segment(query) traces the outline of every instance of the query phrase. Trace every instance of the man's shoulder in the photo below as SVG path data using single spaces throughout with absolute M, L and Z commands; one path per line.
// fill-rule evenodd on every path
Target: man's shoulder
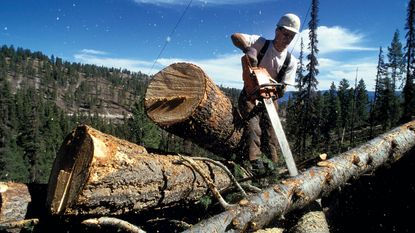
M 265 44 L 266 39 L 263 37 L 259 35 L 253 34 L 249 34 L 241 33 L 241 34 L 247 42 L 249 42 L 251 45 L 254 44 L 258 46 L 260 45 L 261 46 Z

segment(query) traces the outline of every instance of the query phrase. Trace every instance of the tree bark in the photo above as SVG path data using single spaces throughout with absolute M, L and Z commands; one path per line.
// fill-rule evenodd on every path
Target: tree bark
M 235 150 L 240 142 L 243 128 L 240 116 L 236 108 L 232 107 L 231 101 L 229 99 L 198 66 L 188 63 L 176 63 L 167 67 L 155 75 L 150 82 L 145 95 L 145 109 L 148 117 L 158 125 L 168 131 L 185 139 L 188 139 L 200 146 L 216 154 L 226 157 Z
M 331 159 L 325 161 L 319 162 L 317 166 L 312 167 L 295 177 L 288 179 L 265 190 L 261 193 L 250 198 L 239 205 L 209 219 L 204 220 L 185 232 L 243 232 L 262 228 L 272 220 L 295 209 L 300 209 L 317 199 L 328 194 L 333 190 L 343 185 L 349 180 L 353 178 L 357 178 L 363 174 L 372 171 L 385 164 L 394 162 L 415 147 L 415 121 L 412 121 L 388 132 L 360 146 Z
M 0 182 L 0 223 L 11 222 L 15 222 L 19 221 L 24 220 L 27 212 L 27 206 L 31 201 L 31 197 L 28 188 L 25 184 L 21 184 L 12 182 Z
M 46 204 L 52 214 L 63 214 L 70 215 L 81 214 L 104 215 L 117 215 L 132 212 L 138 212 L 151 208 L 173 205 L 183 201 L 195 201 L 204 195 L 208 193 L 208 188 L 202 178 L 187 165 L 180 162 L 180 156 L 162 155 L 148 153 L 145 148 L 100 132 L 86 125 L 78 127 L 66 137 L 54 162 L 49 182 Z M 230 185 L 231 181 L 227 174 L 219 167 L 211 164 L 207 164 L 202 161 L 196 161 L 200 168 L 210 175 L 216 187 L 220 190 Z

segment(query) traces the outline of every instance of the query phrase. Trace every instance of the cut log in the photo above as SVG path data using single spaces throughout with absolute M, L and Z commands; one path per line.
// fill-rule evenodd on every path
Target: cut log
M 145 109 L 149 118 L 158 125 L 168 131 L 185 139 L 187 139 L 204 148 L 214 153 L 225 157 L 235 150 L 240 142 L 243 128 L 241 122 L 239 114 L 235 108 L 233 108 L 230 100 L 198 66 L 188 63 L 176 63 L 167 67 L 155 75 L 150 82 L 145 95 Z
M 357 178 L 362 174 L 373 171 L 379 167 L 393 162 L 399 159 L 406 153 L 415 147 L 415 121 L 412 121 L 388 132 L 356 148 L 328 160 L 320 162 L 318 166 L 312 167 L 295 177 L 288 179 L 265 190 L 261 193 L 252 197 L 247 202 L 201 222 L 185 232 L 244 232 L 261 228 L 272 220 L 289 212 L 295 209 L 301 209 L 311 202 L 328 194 L 333 190 L 344 185 L 349 180 L 353 178 Z
M 31 201 L 31 197 L 27 185 L 18 183 L 10 182 L 0 182 L 0 223 L 11 222 L 16 222 L 24 220 L 27 212 L 27 206 Z
M 100 132 L 90 127 L 84 125 L 78 127 L 66 137 L 54 162 L 49 181 L 47 200 L 48 208 L 52 214 L 63 214 L 70 215 L 81 214 L 104 215 L 116 215 L 128 213 L 136 213 L 150 208 L 167 206 L 186 201 L 195 201 L 204 195 L 208 193 L 208 188 L 202 178 L 187 165 L 179 162 L 181 160 L 179 156 L 167 155 L 161 155 L 149 153 L 143 147 Z M 231 181 L 226 172 L 217 166 L 200 161 L 196 161 L 200 168 L 210 175 L 217 188 L 221 189 L 230 185 Z

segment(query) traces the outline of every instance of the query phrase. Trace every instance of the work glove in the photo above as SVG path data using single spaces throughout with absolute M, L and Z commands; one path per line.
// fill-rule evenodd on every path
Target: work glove
M 249 47 L 244 51 L 246 55 L 248 58 L 249 62 L 252 67 L 257 67 L 258 65 L 257 55 L 257 51 L 256 49 L 252 47 Z

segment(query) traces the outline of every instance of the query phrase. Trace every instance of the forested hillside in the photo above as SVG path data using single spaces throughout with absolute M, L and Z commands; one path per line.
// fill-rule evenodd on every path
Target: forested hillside
M 183 152 L 192 150 L 192 144 L 186 142 L 163 131 L 150 122 L 145 115 L 141 104 L 148 80 L 146 75 L 118 69 L 101 67 L 76 63 L 69 63 L 53 56 L 48 57 L 39 52 L 31 52 L 30 50 L 3 45 L 0 51 L 0 148 L 0 180 L 24 182 L 47 183 L 53 160 L 64 138 L 76 125 L 87 124 L 108 133 L 151 148 L 169 151 L 179 151 Z

